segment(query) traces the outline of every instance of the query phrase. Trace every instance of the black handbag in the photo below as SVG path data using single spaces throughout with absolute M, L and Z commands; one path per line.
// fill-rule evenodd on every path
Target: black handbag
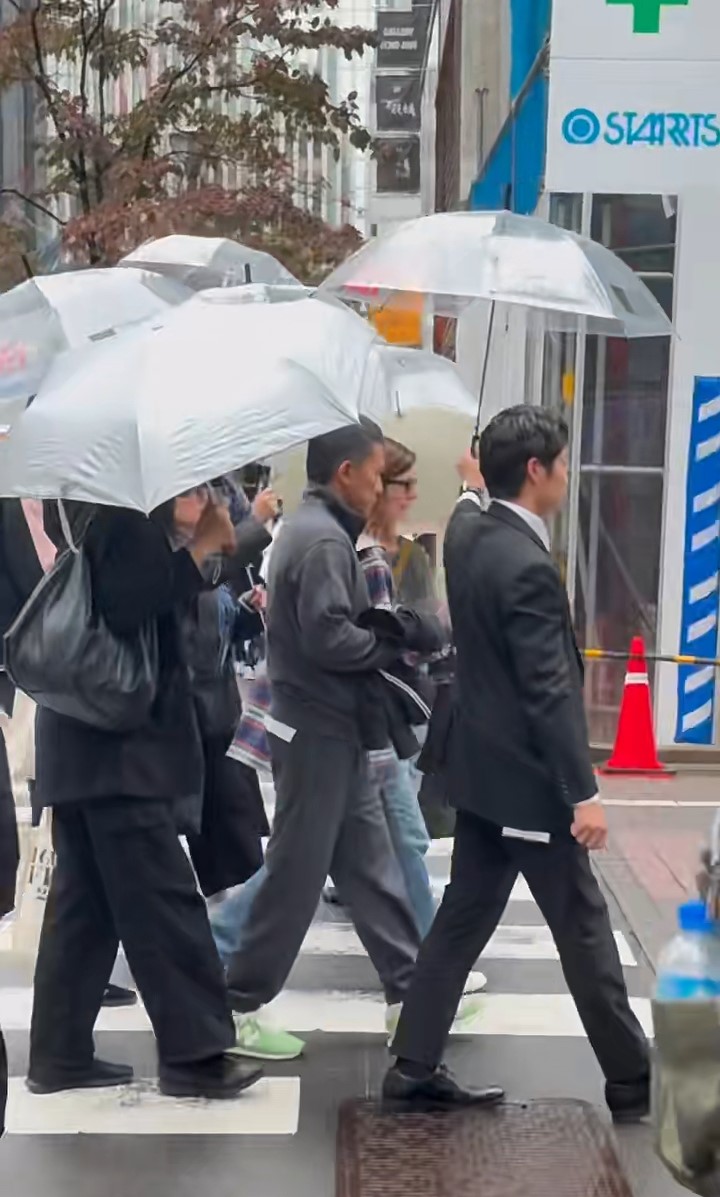
M 40 706 L 107 732 L 133 731 L 145 723 L 157 695 L 159 671 L 157 630 L 154 621 L 129 638 L 114 635 L 94 608 L 90 565 L 84 548 L 72 546 L 59 557 L 51 570 L 44 576 L 3 638 L 5 668 L 11 680 Z

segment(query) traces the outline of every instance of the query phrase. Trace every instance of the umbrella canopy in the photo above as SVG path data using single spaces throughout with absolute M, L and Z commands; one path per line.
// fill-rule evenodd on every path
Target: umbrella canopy
M 467 387 L 454 363 L 433 353 L 384 345 L 376 349 L 388 386 L 379 385 L 374 392 L 363 395 L 364 413 L 381 421 L 391 417 L 405 417 L 411 412 L 421 410 L 446 409 L 471 418 L 475 417 L 477 410 L 477 399 Z
M 434 314 L 455 317 L 478 300 L 522 305 L 536 312 L 544 327 L 570 331 L 584 327 L 589 331 L 607 335 L 633 337 L 669 335 L 673 329 L 662 308 L 641 279 L 608 248 L 541 220 L 503 212 L 457 212 L 436 214 L 407 222 L 385 237 L 373 240 L 335 270 L 320 288 L 348 299 L 383 305 L 408 292 L 427 296 L 429 308 Z
M 300 285 L 297 279 L 270 254 L 252 249 L 230 239 L 180 235 L 172 235 L 147 242 L 121 260 L 121 267 L 141 267 L 175 278 L 196 291 L 227 285 L 235 286 L 248 283 Z
M 372 329 L 346 310 L 310 299 L 287 305 L 217 303 L 199 296 L 156 321 L 90 348 L 60 355 L 35 398 L 0 444 L 0 495 L 7 497 L 67 498 L 150 511 L 185 490 L 255 460 L 267 457 L 357 419 L 366 365 L 376 339 Z
M 11 322 L 18 331 L 23 318 L 39 321 L 43 318 L 59 327 L 63 347 L 77 347 L 89 340 L 99 340 L 111 335 L 119 329 L 150 319 L 192 297 L 192 291 L 176 281 L 142 269 L 132 274 L 116 267 L 84 270 L 37 277 L 22 283 L 0 296 L 0 328 L 6 329 L 6 322 Z
M 406 416 L 408 412 L 421 408 L 442 408 L 473 417 L 477 410 L 477 401 L 465 385 L 454 363 L 433 353 L 390 346 L 378 336 L 367 363 L 363 363 L 364 376 L 360 398 L 360 412 L 382 422 L 390 418 Z M 274 304 L 295 302 L 312 294 L 310 288 L 260 284 L 211 290 L 201 292 L 201 298 L 207 302 L 223 304 Z M 367 326 L 363 318 L 352 312 L 336 296 L 320 291 L 317 298 L 338 308 L 357 324 Z
M 14 420 L 24 408 L 30 395 L 34 394 L 53 360 L 62 350 L 114 335 L 118 330 L 156 316 L 192 297 L 192 292 L 175 281 L 141 270 L 134 274 L 115 268 L 86 270 L 37 277 L 22 283 L 0 296 L 0 436 L 7 435 Z

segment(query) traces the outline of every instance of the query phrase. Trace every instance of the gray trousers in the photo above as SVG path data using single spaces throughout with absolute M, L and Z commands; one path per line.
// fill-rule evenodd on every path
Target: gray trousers
M 233 1009 L 251 1013 L 279 994 L 294 964 L 315 913 L 327 875 L 331 875 L 381 981 L 389 1004 L 403 1001 L 414 970 L 420 939 L 393 849 L 380 796 L 368 786 L 366 756 L 358 745 L 299 730 L 290 744 L 270 735 L 276 796 L 275 821 L 266 856 L 266 876 L 255 897 L 241 949 L 232 956 L 227 973 Z

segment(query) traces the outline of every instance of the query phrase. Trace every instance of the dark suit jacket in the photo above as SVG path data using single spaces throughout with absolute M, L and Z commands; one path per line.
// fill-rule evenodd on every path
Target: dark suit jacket
M 595 795 L 597 788 L 590 760 L 582 691 L 583 669 L 572 628 L 565 590 L 558 572 L 544 545 L 521 516 L 496 503 L 486 513 L 470 502 L 458 505 L 449 524 L 445 544 L 445 562 L 449 603 L 457 654 L 455 701 L 448 746 L 448 772 L 453 804 L 498 824 L 517 829 L 568 834 L 574 805 Z

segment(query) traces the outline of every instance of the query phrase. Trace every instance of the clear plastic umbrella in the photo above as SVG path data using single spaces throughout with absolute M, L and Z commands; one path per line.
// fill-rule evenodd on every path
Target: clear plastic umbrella
M 357 419 L 367 366 L 376 338 L 373 329 L 348 310 L 307 298 L 291 305 L 224 303 L 199 296 L 153 322 L 88 349 L 60 355 L 32 403 L 15 422 L 0 449 L 0 495 L 10 497 L 64 498 L 134 508 L 147 512 L 187 489 L 253 461 L 274 455 L 312 437 Z
M 384 345 L 376 349 L 388 385 L 380 385 L 373 391 L 367 389 L 363 400 L 365 413 L 381 421 L 389 416 L 404 417 L 418 410 L 445 409 L 474 419 L 477 408 L 477 400 L 464 382 L 454 363 L 433 353 Z
M 57 317 L 65 347 L 80 347 L 85 341 L 104 339 L 120 329 L 156 316 L 192 297 L 192 291 L 175 280 L 144 270 L 131 274 L 116 267 L 81 270 L 37 277 L 22 283 L 0 296 L 0 327 L 4 328 L 5 322 L 22 314 L 51 313 Z
M 143 267 L 175 278 L 196 291 L 223 286 L 236 286 L 249 283 L 301 285 L 291 272 L 270 254 L 247 247 L 230 239 L 182 235 L 171 235 L 146 242 L 120 261 L 121 267 Z
M 629 337 L 668 335 L 673 329 L 663 309 L 640 278 L 608 248 L 541 220 L 505 212 L 456 212 L 431 215 L 407 222 L 388 235 L 370 242 L 328 276 L 321 288 L 350 300 L 363 300 L 379 307 L 408 292 L 427 296 L 429 312 L 454 318 L 478 300 L 521 305 L 533 311 L 546 328 L 572 331 L 582 328 L 602 334 Z
M 14 420 L 24 408 L 29 397 L 34 394 L 53 360 L 62 350 L 109 337 L 121 329 L 156 316 L 192 297 L 192 291 L 173 280 L 143 271 L 134 274 L 114 268 L 85 270 L 37 277 L 22 283 L 0 296 L 0 436 L 7 435 Z

